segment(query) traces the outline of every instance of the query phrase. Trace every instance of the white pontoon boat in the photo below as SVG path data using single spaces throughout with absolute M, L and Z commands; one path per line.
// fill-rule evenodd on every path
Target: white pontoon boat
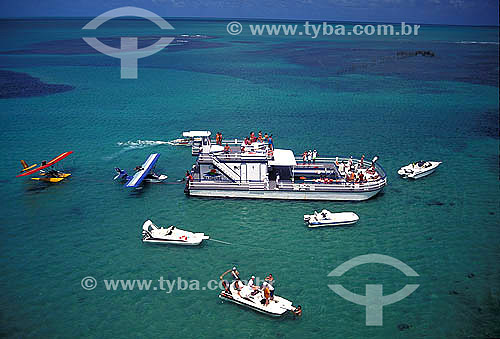
M 174 226 L 173 225 L 167 228 L 159 227 L 154 224 L 151 220 L 147 220 L 143 225 L 142 230 L 142 241 L 152 243 L 170 244 L 181 245 L 198 245 L 204 240 L 209 239 L 209 236 L 202 233 L 193 233 L 188 231 L 182 230 Z
M 258 312 L 269 315 L 274 317 L 278 317 L 283 315 L 289 311 L 297 315 L 301 315 L 301 306 L 296 307 L 292 305 L 292 302 L 284 298 L 274 295 L 273 299 L 266 305 L 266 300 L 263 292 L 259 289 L 255 290 L 239 281 L 238 282 L 240 290 L 236 289 L 234 280 L 228 287 L 228 283 L 224 281 L 223 284 L 226 288 L 219 295 L 220 299 L 232 302 L 252 309 Z
M 229 198 L 345 201 L 359 201 L 366 200 L 378 194 L 387 184 L 386 173 L 378 163 L 378 156 L 373 157 L 372 163 L 359 159 L 336 157 L 317 158 L 311 163 L 301 162 L 301 158 L 296 158 L 291 150 L 276 148 L 271 138 L 266 141 L 258 141 L 223 139 L 224 146 L 212 144 L 210 131 L 185 131 L 183 137 L 193 137 L 192 155 L 198 157 L 190 172 L 190 180 L 186 181 L 185 193 L 191 196 Z
M 359 219 L 358 215 L 353 212 L 345 212 L 333 213 L 325 209 L 324 209 L 319 213 L 315 211 L 313 215 L 304 215 L 304 221 L 307 222 L 309 227 L 331 226 L 346 225 L 352 224 L 356 223 Z
M 399 169 L 398 174 L 404 178 L 409 178 L 416 179 L 424 177 L 433 173 L 442 162 L 428 161 L 418 161 L 420 162 L 410 164 Z

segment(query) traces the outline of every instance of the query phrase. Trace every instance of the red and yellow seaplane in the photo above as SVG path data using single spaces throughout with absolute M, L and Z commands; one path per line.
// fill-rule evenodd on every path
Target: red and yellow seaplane
M 15 177 L 28 176 L 40 171 L 40 177 L 34 177 L 30 179 L 34 180 L 54 183 L 59 182 L 63 180 L 71 175 L 70 173 L 64 173 L 55 169 L 51 169 L 49 167 L 51 167 L 68 156 L 74 152 L 70 151 L 61 154 L 49 161 L 42 161 L 41 166 L 37 167 L 36 168 L 37 164 L 29 166 L 24 160 L 20 160 L 23 167 L 20 174 Z M 46 170 L 44 170 L 48 168 L 50 169 Z

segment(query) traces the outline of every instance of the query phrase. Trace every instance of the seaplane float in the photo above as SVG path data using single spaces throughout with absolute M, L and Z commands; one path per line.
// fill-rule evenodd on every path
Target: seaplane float
M 289 312 L 293 313 L 294 315 L 299 316 L 302 314 L 302 308 L 299 304 L 297 307 L 293 306 L 291 301 L 276 295 L 266 298 L 265 288 L 254 286 L 245 285 L 241 280 L 235 280 L 231 283 L 221 279 L 223 288 L 225 289 L 220 292 L 219 297 L 221 300 L 228 301 L 264 314 L 274 317 L 279 317 L 284 315 Z
M 319 214 L 316 210 L 313 215 L 304 215 L 304 220 L 308 225 L 308 227 L 312 228 L 324 226 L 336 226 L 353 224 L 359 221 L 359 217 L 356 213 L 352 212 L 343 212 L 333 213 L 325 209 L 323 209 Z
M 161 244 L 169 244 L 191 246 L 198 245 L 204 240 L 208 240 L 209 236 L 202 233 L 195 233 L 179 229 L 173 225 L 166 228 L 160 227 L 154 224 L 150 219 L 144 222 L 142 229 L 142 242 Z
M 35 177 L 31 178 L 32 180 L 48 182 L 52 183 L 56 183 L 68 178 L 72 174 L 56 170 L 53 166 L 57 163 L 73 153 L 73 151 L 63 153 L 49 161 L 42 161 L 40 166 L 37 167 L 37 164 L 29 166 L 24 160 L 20 160 L 23 167 L 20 175 L 19 173 L 16 177 L 28 176 L 39 172 L 40 177 Z
M 119 169 L 121 168 L 116 167 L 115 170 L 117 174 L 114 178 L 114 180 L 119 179 L 126 182 L 124 186 L 138 188 L 143 181 L 147 182 L 158 183 L 165 181 L 169 177 L 163 174 L 159 175 L 154 172 L 154 168 L 160 156 L 159 152 L 150 155 L 147 159 L 142 166 L 137 166 L 135 169 L 136 172 L 133 176 L 129 176 L 126 171 Z
M 424 177 L 433 173 L 442 162 L 430 161 L 420 161 L 418 162 L 409 164 L 409 165 L 402 167 L 398 170 L 398 173 L 401 177 L 406 178 L 416 179 Z

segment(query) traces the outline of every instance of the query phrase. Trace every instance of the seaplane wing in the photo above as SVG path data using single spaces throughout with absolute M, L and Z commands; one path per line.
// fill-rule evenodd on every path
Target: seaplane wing
M 15 177 L 27 176 L 37 172 L 53 165 L 62 160 L 74 152 L 72 151 L 68 151 L 70 152 L 65 152 L 44 164 L 43 165 L 18 175 Z
M 143 180 L 150 172 L 153 168 L 157 161 L 160 155 L 161 154 L 155 153 L 157 154 L 151 154 L 145 162 L 141 167 L 142 168 L 140 171 L 136 172 L 134 176 L 124 185 L 127 187 L 136 187 L 140 185 Z

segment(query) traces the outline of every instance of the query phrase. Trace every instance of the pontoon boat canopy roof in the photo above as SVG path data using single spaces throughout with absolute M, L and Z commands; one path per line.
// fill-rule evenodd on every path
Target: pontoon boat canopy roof
M 186 131 L 188 132 L 183 132 L 183 136 L 186 137 L 192 138 L 197 137 L 208 137 L 212 134 L 211 133 L 210 131 Z
M 293 152 L 290 150 L 279 149 L 275 149 L 273 153 L 274 157 L 274 159 L 270 161 L 269 160 L 269 165 L 276 166 L 295 166 L 297 165 Z

